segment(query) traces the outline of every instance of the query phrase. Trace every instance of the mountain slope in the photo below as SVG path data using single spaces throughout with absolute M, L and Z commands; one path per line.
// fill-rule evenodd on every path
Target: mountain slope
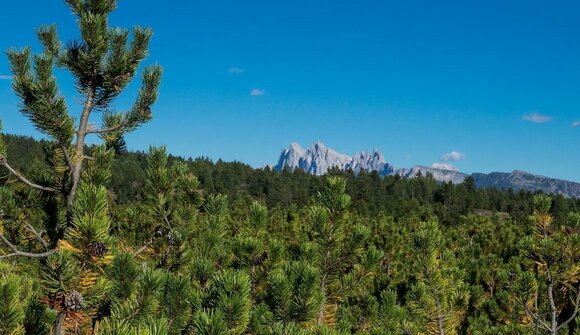
M 418 175 L 426 176 L 427 174 L 431 174 L 434 179 L 439 182 L 451 182 L 455 184 L 461 183 L 470 175 L 463 173 L 459 172 L 456 168 L 455 170 L 420 166 L 415 166 L 409 169 L 404 168 L 396 170 L 396 174 L 406 178 L 412 178 Z
M 580 184 L 573 182 L 532 174 L 521 170 L 516 170 L 510 173 L 494 172 L 488 174 L 478 173 L 472 174 L 476 184 L 479 187 L 493 187 L 501 189 L 506 189 L 510 188 L 518 190 L 522 189 L 528 191 L 536 191 L 540 190 L 547 193 L 562 194 L 568 197 L 580 198 Z

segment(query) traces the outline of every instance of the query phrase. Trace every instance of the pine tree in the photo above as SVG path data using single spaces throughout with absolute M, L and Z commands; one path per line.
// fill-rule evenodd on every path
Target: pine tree
M 187 260 L 187 244 L 192 240 L 202 200 L 198 187 L 200 182 L 188 169 L 184 162 L 179 162 L 169 165 L 165 146 L 158 148 L 153 147 L 148 151 L 145 189 L 143 195 L 144 200 L 139 209 L 141 213 L 140 217 L 142 221 L 138 230 L 131 226 L 126 230 L 120 230 L 121 234 L 134 234 L 133 238 L 139 247 L 133 254 L 137 256 L 151 249 L 151 255 L 156 258 L 157 266 L 168 269 L 173 272 L 178 272 L 186 266 Z
M 397 300 L 397 295 L 395 291 L 388 290 L 381 293 L 381 303 L 379 310 L 380 317 L 375 321 L 370 334 L 376 335 L 399 334 L 414 334 L 419 333 L 418 327 L 411 321 L 411 317 L 409 312 L 405 307 L 400 305 Z
M 19 257 L 44 259 L 42 280 L 45 290 L 43 300 L 58 313 L 54 327 L 54 334 L 61 335 L 68 331 L 82 332 L 95 327 L 98 322 L 95 317 L 110 284 L 101 274 L 112 259 L 108 194 L 105 188 L 111 177 L 110 170 L 114 151 L 124 145 L 123 136 L 151 119 L 151 108 L 156 100 L 162 69 L 157 65 L 144 69 L 142 77 L 142 85 L 133 106 L 127 112 L 114 112 L 113 102 L 137 74 L 140 64 L 145 57 L 152 34 L 151 29 L 134 27 L 132 41 L 128 30 L 108 27 L 108 16 L 117 6 L 117 0 L 66 0 L 67 4 L 76 16 L 81 38 L 64 44 L 58 40 L 56 26 L 42 26 L 36 31 L 43 48 L 43 53 L 32 56 L 30 48 L 7 51 L 13 77 L 13 89 L 21 101 L 20 110 L 38 130 L 47 136 L 46 159 L 52 172 L 37 180 L 31 179 L 15 169 L 7 159 L 6 145 L 0 139 L 0 165 L 17 181 L 40 194 L 39 200 L 45 212 L 40 228 L 31 222 L 35 217 L 18 218 L 27 232 L 33 235 L 39 246 L 32 248 L 25 244 L 23 237 L 15 233 L 7 236 L 0 230 L 0 237 L 5 253 L 0 258 Z M 59 92 L 53 70 L 55 66 L 70 72 L 74 78 L 77 90 L 85 99 L 79 115 L 69 112 L 65 99 Z M 104 144 L 87 151 L 86 140 L 89 135 L 99 135 Z M 102 113 L 102 127 L 98 128 L 91 123 L 91 116 L 97 112 Z
M 324 302 L 321 306 L 318 315 L 318 325 L 334 325 L 336 321 L 336 313 L 339 303 L 349 296 L 353 294 L 371 278 L 373 272 L 383 256 L 382 252 L 372 247 L 367 247 L 366 243 L 370 235 L 370 229 L 362 224 L 347 226 L 349 218 L 347 210 L 351 203 L 351 198 L 346 192 L 346 179 L 339 177 L 328 177 L 326 187 L 318 195 L 318 203 L 310 208 L 309 215 L 312 225 L 312 240 L 315 244 L 317 253 L 315 259 L 320 271 L 320 291 Z
M 578 223 L 574 214 L 569 216 L 569 226 L 556 223 L 550 211 L 552 206 L 552 199 L 544 195 L 534 196 L 534 210 L 530 219 L 534 229 L 534 234 L 523 238 L 518 245 L 521 254 L 526 260 L 525 269 L 516 269 L 516 276 L 514 286 L 514 294 L 516 300 L 525 312 L 526 320 L 535 331 L 553 335 L 566 332 L 567 326 L 572 324 L 580 309 L 580 244 L 580 235 L 575 229 Z
M 129 31 L 122 29 L 108 27 L 107 17 L 117 6 L 116 0 L 68 0 L 67 4 L 77 16 L 82 38 L 64 45 L 58 40 L 56 26 L 43 26 L 36 31 L 44 50 L 41 54 L 33 56 L 34 67 L 31 63 L 31 48 L 8 51 L 13 78 L 13 89 L 21 99 L 21 112 L 28 117 L 35 127 L 50 138 L 48 158 L 53 170 L 50 178 L 38 183 L 27 178 L 12 167 L 6 157 L 6 146 L 0 143 L 0 163 L 15 179 L 32 188 L 63 201 L 69 223 L 61 223 L 55 240 L 45 242 L 55 248 L 71 223 L 75 197 L 83 176 L 83 167 L 94 158 L 86 155 L 86 137 L 92 134 L 100 135 L 108 148 L 121 139 L 124 134 L 135 129 L 151 118 L 151 106 L 155 102 L 161 74 L 160 66 L 147 67 L 143 73 L 143 83 L 133 107 L 125 113 L 112 112 L 112 103 L 136 74 L 140 63 L 145 58 L 152 33 L 150 29 L 135 27 L 133 40 L 129 43 Z M 86 98 L 77 125 L 74 121 L 76 117 L 69 112 L 63 96 L 59 93 L 53 71 L 54 65 L 70 71 L 75 79 L 78 92 Z M 18 250 L 10 241 L 3 241 L 6 246 L 13 251 L 12 256 L 45 257 L 54 252 L 54 248 L 45 253 L 31 255 Z M 103 112 L 103 128 L 96 128 L 89 120 L 94 112 Z
M 246 221 L 246 225 L 237 233 L 232 246 L 234 258 L 232 265 L 237 268 L 246 270 L 250 275 L 252 283 L 252 298 L 256 300 L 259 289 L 264 283 L 265 278 L 270 269 L 270 265 L 277 260 L 268 259 L 270 254 L 267 247 L 267 236 L 265 228 L 269 219 L 267 209 L 263 204 L 257 203 L 251 203 L 249 210 L 248 218 Z
M 413 273 L 416 281 L 411 287 L 408 295 L 409 305 L 415 323 L 421 331 L 429 334 L 446 335 L 457 334 L 464 318 L 468 306 L 469 296 L 469 287 L 463 282 L 461 272 L 457 265 L 452 252 L 445 248 L 445 239 L 436 221 L 422 223 L 413 235 L 414 261 Z
M 201 305 L 194 315 L 194 326 L 192 330 L 192 334 L 224 334 L 239 335 L 244 334 L 248 326 L 252 307 L 251 294 L 251 285 L 249 276 L 243 272 L 232 270 L 223 270 L 214 274 L 209 283 L 207 289 L 202 294 Z

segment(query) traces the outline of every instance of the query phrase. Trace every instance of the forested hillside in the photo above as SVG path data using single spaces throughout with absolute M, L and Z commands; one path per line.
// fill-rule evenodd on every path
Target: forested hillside
M 444 223 L 453 223 L 462 215 L 473 213 L 488 215 L 495 212 L 507 214 L 521 221 L 526 219 L 531 212 L 531 202 L 535 193 L 523 191 L 498 190 L 493 188 L 476 189 L 469 178 L 464 184 L 438 183 L 428 176 L 412 179 L 400 178 L 396 176 L 379 177 L 377 173 L 361 173 L 356 175 L 351 171 L 343 171 L 335 169 L 328 174 L 347 178 L 347 192 L 352 199 L 351 210 L 363 215 L 376 215 L 383 212 L 397 218 L 421 211 L 427 211 L 435 215 Z M 207 158 L 186 159 L 169 155 L 167 159 L 171 162 L 181 162 L 199 179 L 201 191 L 205 194 L 226 194 L 233 202 L 261 201 L 269 208 L 277 208 L 302 207 L 309 204 L 311 200 L 323 186 L 325 178 L 311 175 L 298 169 L 279 172 L 269 168 L 254 168 L 239 162 L 212 161 Z M 141 191 L 145 184 L 147 163 L 147 153 L 123 151 L 119 153 L 112 165 L 112 176 L 109 188 L 113 201 L 120 205 L 138 201 L 142 196 Z M 43 153 L 45 142 L 22 136 L 4 135 L 9 151 L 8 156 L 15 166 L 27 174 L 48 170 Z M 580 199 L 567 199 L 559 194 L 554 197 L 553 214 L 560 219 L 565 218 L 569 212 L 580 211 Z
M 549 195 L 475 188 L 472 178 L 459 185 L 438 184 L 428 176 L 409 179 L 335 171 L 319 178 L 299 171 L 255 169 L 240 163 L 212 162 L 206 159 L 188 160 L 169 156 L 164 147 L 153 147 L 146 153 L 125 153 L 124 136 L 151 120 L 163 71 L 158 64 L 139 69 L 148 52 L 152 30 L 139 27 L 130 30 L 108 27 L 108 15 L 117 8 L 116 0 L 66 0 L 79 25 L 80 39 L 61 43 L 54 25 L 36 29 L 43 52 L 34 56 L 29 48 L 8 51 L 14 93 L 20 98 L 20 112 L 48 139 L 42 142 L 0 133 L 0 335 L 251 335 L 426 334 L 449 335 L 541 334 L 580 335 L 580 201 Z M 53 71 L 57 67 L 72 74 L 78 95 L 84 98 L 81 109 L 72 112 L 58 89 Z M 114 101 L 139 73 L 142 79 L 133 104 L 127 111 L 116 111 Z M 97 139 L 98 145 L 88 146 L 88 138 Z M 103 118 L 93 125 L 94 114 Z

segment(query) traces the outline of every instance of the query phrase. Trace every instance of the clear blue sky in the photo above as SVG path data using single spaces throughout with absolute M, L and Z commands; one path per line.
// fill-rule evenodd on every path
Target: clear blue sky
M 462 160 L 450 162 L 465 172 L 509 171 L 519 169 L 554 177 L 580 181 L 580 128 L 571 125 L 580 119 L 580 1 L 385 1 L 305 0 L 263 1 L 215 0 L 185 1 L 119 0 L 119 9 L 111 17 L 112 25 L 128 27 L 138 24 L 152 27 L 155 33 L 148 62 L 159 62 L 165 69 L 160 98 L 154 109 L 154 121 L 127 138 L 129 149 L 144 150 L 151 144 L 167 144 L 171 153 L 187 156 L 206 156 L 246 162 L 256 167 L 276 162 L 281 149 L 296 141 L 306 146 L 319 139 L 340 152 L 351 154 L 358 150 L 376 148 L 384 152 L 387 160 L 398 167 L 437 162 L 446 153 L 456 151 L 465 154 Z M 61 0 L 3 2 L 0 24 L 0 48 L 31 45 L 38 50 L 33 29 L 43 23 L 58 23 L 61 39 L 68 39 L 77 35 L 73 16 Z M 8 133 L 36 134 L 17 110 L 17 100 L 10 90 L 10 80 L 0 81 L 0 116 Z M 72 108 L 78 110 L 78 98 L 66 76 L 60 82 Z M 135 84 L 117 105 L 122 109 L 129 105 Z M 6 56 L 0 58 L 0 75 L 8 75 Z

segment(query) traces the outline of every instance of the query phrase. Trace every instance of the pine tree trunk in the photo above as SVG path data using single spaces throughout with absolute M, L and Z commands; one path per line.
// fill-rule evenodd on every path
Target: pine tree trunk
M 548 296 L 550 305 L 551 315 L 550 334 L 552 335 L 556 335 L 557 331 L 557 312 L 554 299 L 553 292 L 553 284 L 551 280 L 552 279 L 549 279 L 548 290 Z
M 66 314 L 62 312 L 58 315 L 58 316 L 55 323 L 55 335 L 64 335 L 63 325 L 66 318 Z
M 321 291 L 323 299 L 323 301 L 322 303 L 319 311 L 318 322 L 319 325 L 323 325 L 324 321 L 324 310 L 326 302 L 326 275 L 324 275 L 321 281 Z
M 436 296 L 435 301 L 436 299 L 437 317 L 437 322 L 439 333 L 441 335 L 445 335 L 445 332 L 443 322 L 443 315 L 442 313 L 440 300 L 438 296 Z
M 76 162 L 74 164 L 71 173 L 72 180 L 70 189 L 66 197 L 68 210 L 71 211 L 73 206 L 75 194 L 80 182 L 83 162 L 85 139 L 89 122 L 89 118 L 93 107 L 94 92 L 90 88 L 87 93 L 87 97 L 81 116 L 77 132 L 77 137 L 75 147 Z

